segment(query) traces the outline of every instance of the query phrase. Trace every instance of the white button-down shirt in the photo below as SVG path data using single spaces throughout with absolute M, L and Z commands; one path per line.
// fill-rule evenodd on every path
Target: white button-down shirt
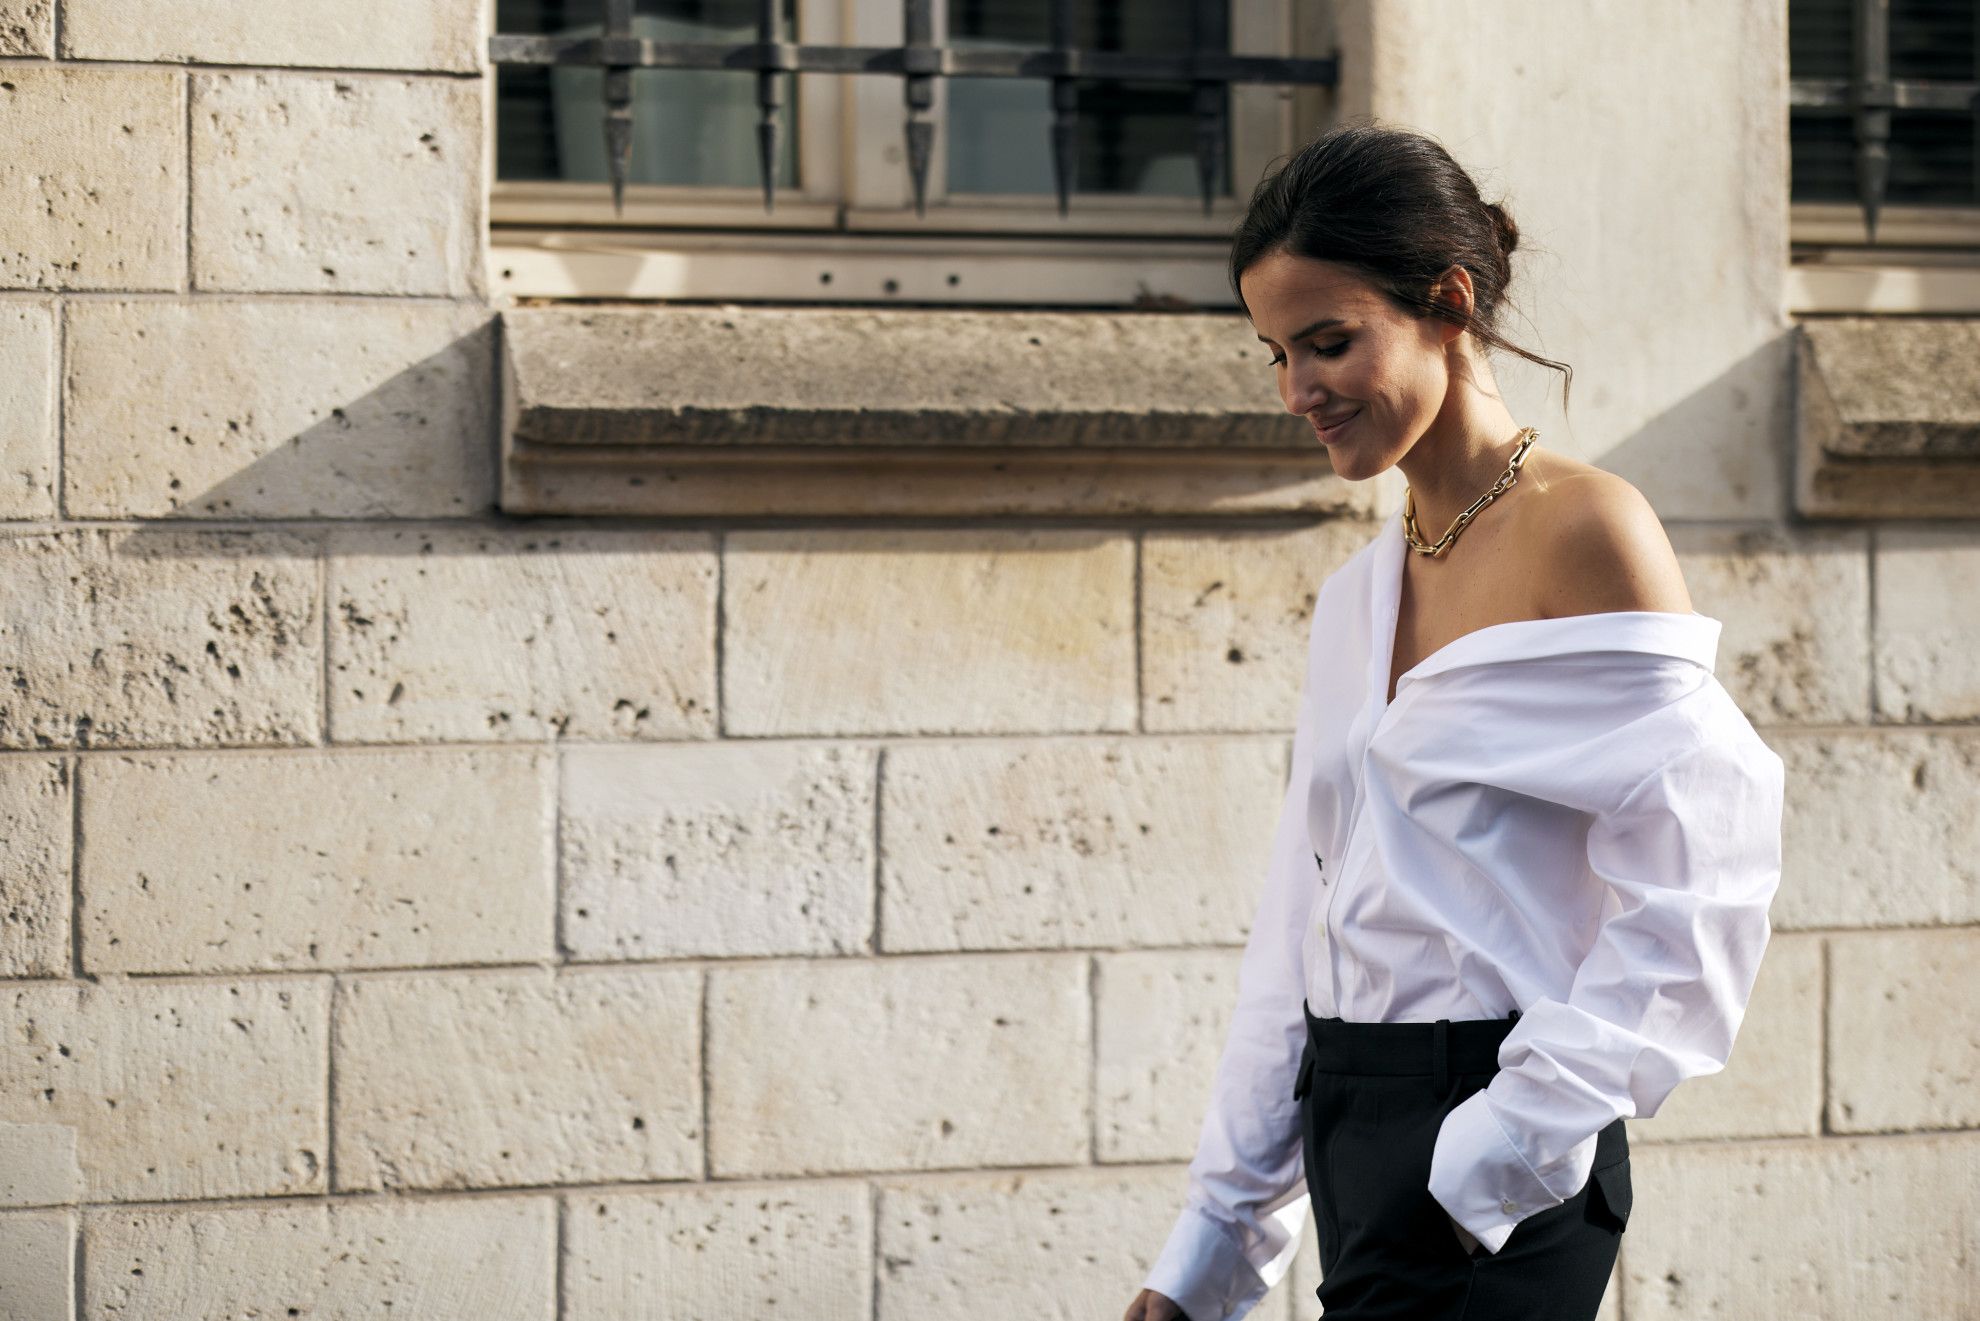
M 1178 1302 L 1193 1321 L 1240 1318 L 1290 1269 L 1310 1208 L 1293 1082 L 1305 1039 L 1302 997 L 1315 1015 L 1368 1023 L 1520 1017 L 1498 1050 L 1499 1073 L 1446 1116 L 1434 1146 L 1428 1190 L 1450 1216 L 1496 1254 L 1520 1220 L 1566 1201 L 1586 1185 L 1598 1131 L 1618 1117 L 1651 1117 L 1680 1080 L 1719 1071 L 1727 1061 L 1771 933 L 1768 911 L 1780 879 L 1784 768 L 1713 674 L 1721 622 L 1699 613 L 1616 611 L 1501 623 L 1460 636 L 1399 676 L 1395 701 L 1386 701 L 1406 548 L 1399 513 L 1321 585 L 1314 610 L 1289 781 L 1256 916 L 1240 965 L 1238 995 L 1189 1176 L 1185 1207 L 1145 1284 Z

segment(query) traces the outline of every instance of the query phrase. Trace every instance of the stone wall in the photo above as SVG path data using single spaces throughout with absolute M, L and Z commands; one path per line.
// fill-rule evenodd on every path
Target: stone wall
M 494 333 L 482 262 L 490 98 L 475 0 L 243 10 L 185 0 L 0 0 L 0 648 L 0 1313 L 10 1321 L 306 1314 L 577 1321 L 788 1316 L 820 1321 L 1120 1314 L 1177 1212 L 1277 806 L 1314 588 L 1367 538 L 1399 488 L 1346 519 L 769 526 L 507 518 L 497 509 Z M 1342 5 L 1346 102 L 1441 131 L 1468 162 L 1495 162 L 1533 242 L 1534 345 L 1582 370 L 1573 418 L 1545 435 L 1638 481 L 1666 516 L 1698 609 L 1725 621 L 1718 673 L 1790 767 L 1785 877 L 1769 956 L 1732 1064 L 1632 1125 L 1638 1198 L 1607 1316 L 1968 1315 L 1980 1204 L 1980 823 L 1980 537 L 1973 524 L 1804 526 L 1787 516 L 1786 325 L 1779 313 L 1782 5 L 1688 3 L 1681 18 L 1607 6 L 1577 29 L 1524 2 L 1488 40 L 1426 1 Z M 1256 1315 L 1307 1321 L 1318 1271 L 1311 1231 L 1299 1266 Z M 1507 369 L 1522 408 L 1544 416 L 1543 382 Z M 1639 156 L 1595 159 L 1604 127 L 1631 136 Z

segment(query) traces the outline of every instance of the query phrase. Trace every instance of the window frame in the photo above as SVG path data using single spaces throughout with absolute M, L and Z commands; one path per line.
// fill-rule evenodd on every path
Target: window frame
M 937 126 L 927 182 L 925 218 L 916 213 L 902 130 L 906 117 L 900 77 L 799 74 L 789 127 L 799 124 L 797 188 L 777 188 L 774 211 L 765 211 L 761 188 L 627 184 L 622 215 L 614 215 L 608 186 L 589 182 L 502 181 L 491 176 L 489 265 L 493 290 L 501 298 L 767 297 L 894 300 L 909 286 L 930 301 L 1002 301 L 984 263 L 958 268 L 957 263 L 1024 253 L 1045 241 L 1087 241 L 1083 263 L 1108 269 L 1067 289 L 1067 303 L 1115 303 L 1132 294 L 1134 268 L 1154 257 L 1186 260 L 1194 272 L 1157 297 L 1229 303 L 1221 268 L 1230 232 L 1249 197 L 1217 196 L 1206 216 L 1200 198 L 1074 194 L 1064 217 L 1053 195 L 951 195 L 946 191 L 948 79 L 936 79 L 931 119 Z M 1295 125 L 1332 119 L 1333 88 L 1237 84 L 1230 87 L 1230 171 L 1242 195 L 1275 159 L 1296 148 Z M 1326 54 L 1335 40 L 1329 8 L 1283 0 L 1230 0 L 1232 50 L 1247 54 Z M 903 38 L 901 10 L 852 0 L 797 0 L 798 38 L 806 44 L 898 45 Z M 819 262 L 834 253 L 842 263 L 878 248 L 893 254 L 903 274 L 891 281 L 819 283 Z M 753 268 L 744 273 L 708 255 L 763 239 Z M 936 5 L 934 41 L 947 41 L 947 6 Z M 1203 250 L 1192 262 L 1176 249 L 1192 240 Z M 497 125 L 490 114 L 490 160 Z

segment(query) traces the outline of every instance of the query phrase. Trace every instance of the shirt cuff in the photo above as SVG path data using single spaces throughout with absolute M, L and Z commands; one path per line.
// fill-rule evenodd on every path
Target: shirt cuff
M 1536 1176 L 1489 1108 L 1486 1091 L 1480 1089 L 1450 1111 L 1443 1120 L 1432 1154 L 1429 1190 L 1434 1199 L 1488 1250 L 1496 1255 L 1521 1220 L 1564 1202 Z
M 1161 1293 L 1176 1303 L 1190 1321 L 1236 1321 L 1254 1308 L 1269 1289 L 1240 1249 L 1230 1230 L 1189 1203 L 1183 1211 L 1142 1287 Z

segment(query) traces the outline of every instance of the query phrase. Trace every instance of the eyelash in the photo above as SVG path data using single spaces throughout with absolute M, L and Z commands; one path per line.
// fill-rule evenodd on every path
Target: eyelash
M 1316 355 L 1324 357 L 1337 357 L 1343 354 L 1351 341 L 1345 339 L 1326 349 L 1315 349 Z M 1275 357 L 1270 360 L 1272 365 L 1281 365 L 1287 360 L 1283 357 Z

